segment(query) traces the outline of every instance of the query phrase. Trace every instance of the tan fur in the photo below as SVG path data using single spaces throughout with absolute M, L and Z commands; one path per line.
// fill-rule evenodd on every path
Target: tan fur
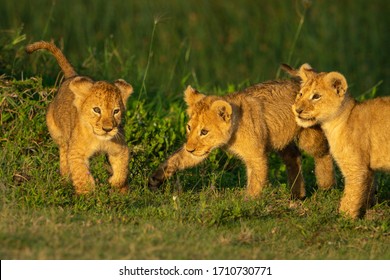
M 60 171 L 62 176 L 71 177 L 76 193 L 80 194 L 90 192 L 95 186 L 94 180 L 89 171 L 89 159 L 95 152 L 104 152 L 108 154 L 113 173 L 109 180 L 110 184 L 115 187 L 123 190 L 126 184 L 129 154 L 120 125 L 122 116 L 125 111 L 125 105 L 129 96 L 133 91 L 132 86 L 120 79 L 112 84 L 104 81 L 94 81 L 87 77 L 78 76 L 63 54 L 53 43 L 43 42 L 37 42 L 27 46 L 26 51 L 30 53 L 40 49 L 47 49 L 55 56 L 65 75 L 65 80 L 61 85 L 56 96 L 48 108 L 46 119 L 49 131 L 55 142 L 59 145 L 60 157 Z
M 289 73 L 300 76 L 302 80 L 301 92 L 297 97 L 296 101 L 292 108 L 298 124 L 304 127 L 320 124 L 328 140 L 331 152 L 339 166 L 345 178 L 345 190 L 340 206 L 340 211 L 354 218 L 363 216 L 366 209 L 372 202 L 375 190 L 373 186 L 373 170 L 379 170 L 390 171 L 390 97 L 372 99 L 360 103 L 351 97 L 347 90 L 348 86 L 345 77 L 338 72 L 316 73 L 308 64 L 304 64 L 299 69 Z
M 325 189 L 330 188 L 334 183 L 334 179 L 332 158 L 329 156 L 327 143 L 322 132 L 318 127 L 306 129 L 302 129 L 296 124 L 291 108 L 299 88 L 299 82 L 287 81 L 272 81 L 256 85 L 239 92 L 221 97 L 217 96 L 207 96 L 198 92 L 189 86 L 185 91 L 185 100 L 188 106 L 189 121 L 187 127 L 187 142 L 164 162 L 151 176 L 149 180 L 149 187 L 154 190 L 175 172 L 198 164 L 204 160 L 213 149 L 220 147 L 237 156 L 245 163 L 247 170 L 247 193 L 252 197 L 260 195 L 267 182 L 268 165 L 267 160 L 267 153 L 271 150 L 278 151 L 287 167 L 288 179 L 294 198 L 305 198 L 305 190 L 301 170 L 301 157 L 298 149 L 294 142 L 295 138 L 316 160 L 316 173 L 319 187 Z

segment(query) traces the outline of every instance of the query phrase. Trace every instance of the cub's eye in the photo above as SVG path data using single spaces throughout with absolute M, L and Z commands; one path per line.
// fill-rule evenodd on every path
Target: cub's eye
M 188 123 L 187 125 L 187 130 L 190 131 L 191 129 L 191 127 Z
M 120 111 L 120 109 L 115 109 L 113 112 L 114 115 L 118 114 Z
M 101 114 L 101 111 L 99 107 L 94 107 L 93 110 L 95 113 L 100 114 Z
M 203 137 L 204 136 L 207 135 L 209 131 L 205 129 L 202 129 L 200 133 Z
M 321 97 L 321 95 L 317 93 L 315 93 L 312 97 L 311 99 L 314 100 L 319 100 Z

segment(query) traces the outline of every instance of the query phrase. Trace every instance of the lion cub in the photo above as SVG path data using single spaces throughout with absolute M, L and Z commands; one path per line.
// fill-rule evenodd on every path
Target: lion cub
M 302 79 L 301 90 L 292 108 L 298 124 L 303 127 L 309 127 L 313 125 L 320 124 L 330 144 L 330 150 L 340 168 L 345 180 L 345 189 L 340 205 L 340 211 L 354 218 L 364 216 L 366 208 L 370 204 L 374 194 L 373 179 L 373 170 L 384 170 L 390 171 L 390 97 L 372 99 L 360 103 L 351 97 L 347 90 L 348 86 L 345 77 L 337 72 L 328 72 L 317 73 L 307 64 L 303 64 L 298 71 L 290 68 L 290 74 L 298 76 Z
M 60 50 L 52 43 L 42 41 L 27 45 L 26 50 L 28 54 L 40 49 L 46 49 L 54 55 L 64 74 L 65 79 L 53 101 L 49 106 L 46 117 L 47 124 L 50 134 L 59 147 L 60 157 L 60 169 L 61 175 L 66 177 L 70 176 L 77 194 L 87 193 L 94 189 L 95 183 L 90 173 L 88 160 L 95 152 L 104 152 L 108 154 L 113 173 L 109 180 L 110 184 L 116 188 L 125 190 L 128 168 L 129 152 L 120 126 L 121 118 L 125 111 L 125 105 L 133 90 L 132 86 L 120 78 L 112 84 L 104 81 L 94 81 L 87 77 L 78 75 Z
M 242 159 L 246 166 L 247 172 L 247 194 L 252 197 L 259 196 L 267 182 L 268 165 L 267 160 L 267 153 L 271 150 L 277 150 L 287 166 L 288 182 L 292 191 L 292 197 L 301 199 L 305 197 L 305 189 L 301 171 L 301 155 L 293 140 L 297 140 L 299 146 L 315 158 L 317 182 L 320 188 L 327 189 L 334 185 L 333 163 L 328 151 L 328 144 L 321 130 L 317 127 L 306 129 L 300 128 L 295 122 L 291 107 L 299 90 L 299 83 L 291 80 L 283 81 L 270 81 L 250 87 L 242 91 L 224 96 L 207 96 L 188 86 L 184 94 L 184 99 L 188 106 L 189 121 L 187 127 L 187 140 L 185 144 L 165 161 L 149 178 L 149 187 L 156 190 L 163 182 L 177 171 L 194 166 L 205 160 L 211 151 L 216 148 L 221 147 Z

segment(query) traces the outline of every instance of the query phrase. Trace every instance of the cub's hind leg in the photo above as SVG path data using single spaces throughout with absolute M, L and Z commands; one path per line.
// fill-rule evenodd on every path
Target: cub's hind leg
M 279 152 L 279 154 L 286 166 L 288 180 L 288 184 L 291 190 L 292 196 L 295 199 L 304 199 L 306 195 L 305 185 L 302 173 L 302 163 L 301 154 L 299 150 L 295 144 L 293 142 Z
M 68 161 L 69 145 L 65 136 L 63 132 L 57 126 L 54 118 L 51 104 L 50 103 L 46 117 L 46 121 L 48 128 L 50 134 L 54 141 L 58 144 L 59 148 L 60 164 L 60 172 L 61 176 L 66 177 L 70 177 L 70 170 Z

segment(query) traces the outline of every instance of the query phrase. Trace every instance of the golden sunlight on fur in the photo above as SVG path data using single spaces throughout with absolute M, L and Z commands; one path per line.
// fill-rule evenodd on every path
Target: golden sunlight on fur
M 348 92 L 348 86 L 345 77 L 337 72 L 328 72 L 317 73 L 307 64 L 303 64 L 299 70 L 286 69 L 290 74 L 300 77 L 302 81 L 300 94 L 296 97 L 296 101 L 292 108 L 298 124 L 304 127 L 308 127 L 315 124 L 320 124 L 329 142 L 331 153 L 339 166 L 345 179 L 345 189 L 340 205 L 340 211 L 354 218 L 364 216 L 366 209 L 373 203 L 375 191 L 373 180 L 373 170 L 379 170 L 390 171 L 390 97 L 377 98 L 360 103 L 353 99 Z
M 197 91 L 189 86 L 185 91 L 184 98 L 188 107 L 187 111 L 189 118 L 187 126 L 187 141 L 182 147 L 168 158 L 149 178 L 149 187 L 156 190 L 163 182 L 177 171 L 194 166 L 205 160 L 212 150 L 220 147 L 237 156 L 245 163 L 247 171 L 247 194 L 252 197 L 260 195 L 263 188 L 267 183 L 268 167 L 267 157 L 269 151 L 274 150 L 279 153 L 287 167 L 288 181 L 293 197 L 301 199 L 305 197 L 305 191 L 304 182 L 301 171 L 301 156 L 297 144 L 315 158 L 317 183 L 321 189 L 329 189 L 334 183 L 333 164 L 325 137 L 321 130 L 317 127 L 306 129 L 300 128 L 295 122 L 291 107 L 299 90 L 299 83 L 291 80 L 283 81 L 270 81 L 250 87 L 242 91 L 224 96 L 207 96 Z
M 94 81 L 87 77 L 78 75 L 60 50 L 52 43 L 42 41 L 27 45 L 26 50 L 29 54 L 40 49 L 46 49 L 52 53 L 63 71 L 65 80 L 61 85 L 53 101 L 49 106 L 46 117 L 47 124 L 50 134 L 59 147 L 60 157 L 60 171 L 62 176 L 71 178 L 77 194 L 87 193 L 94 189 L 95 185 L 94 180 L 89 171 L 89 159 L 95 152 L 104 152 L 108 154 L 113 173 L 109 180 L 111 185 L 121 190 L 125 190 L 128 171 L 129 152 L 120 125 L 127 100 L 133 91 L 132 86 L 120 78 L 112 84 L 104 81 Z

